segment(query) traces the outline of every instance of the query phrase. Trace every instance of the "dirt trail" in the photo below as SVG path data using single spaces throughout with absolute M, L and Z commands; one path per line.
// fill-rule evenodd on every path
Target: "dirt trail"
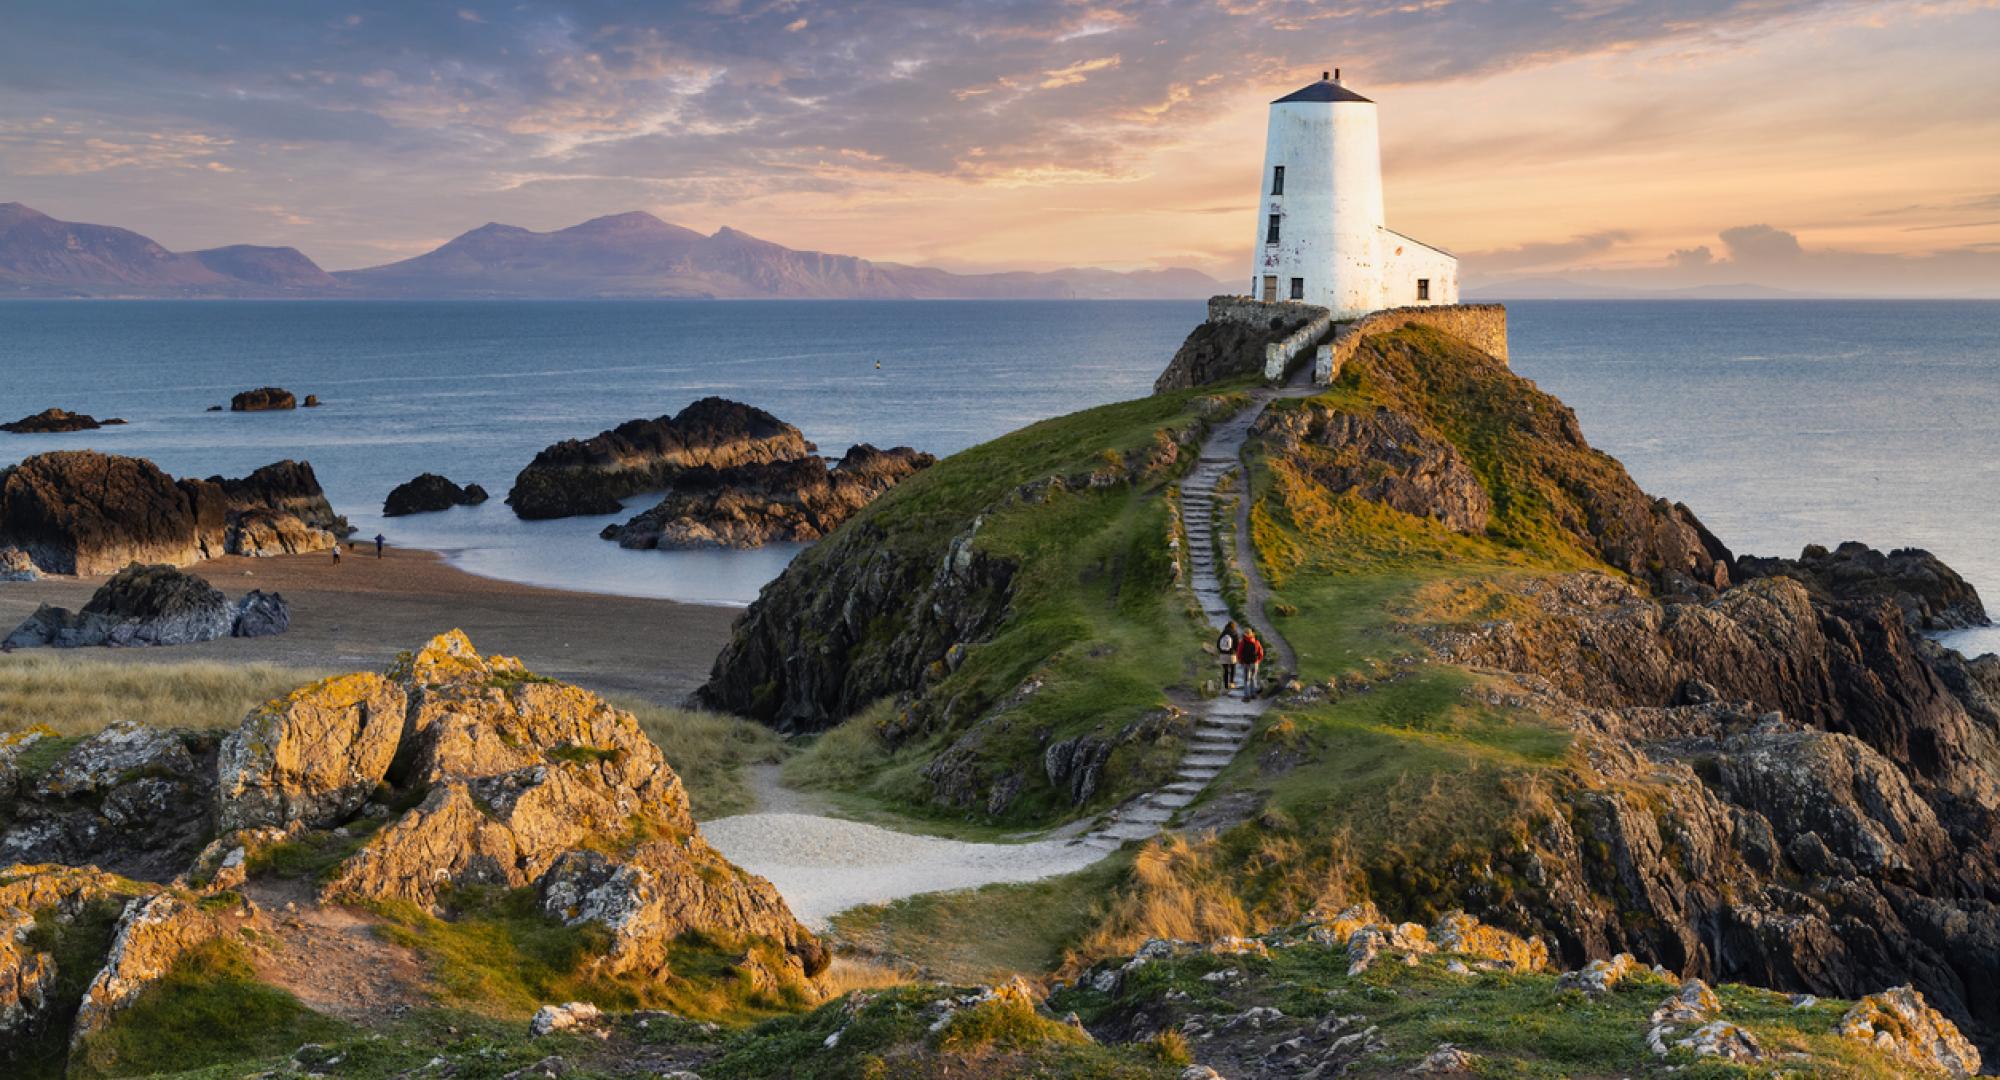
M 287 881 L 260 881 L 246 884 L 241 891 L 260 911 L 251 928 L 259 933 L 251 945 L 252 961 L 259 979 L 294 993 L 309 1009 L 366 1026 L 393 1020 L 409 1010 L 432 1004 L 431 984 L 421 959 L 411 950 L 384 940 L 376 931 L 385 921 L 362 910 L 317 904 L 309 884 Z

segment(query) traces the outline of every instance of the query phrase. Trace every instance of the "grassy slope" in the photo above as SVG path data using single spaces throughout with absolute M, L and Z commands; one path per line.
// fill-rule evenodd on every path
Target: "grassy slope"
M 939 814 L 922 769 L 976 723 L 979 766 L 988 782 L 1015 773 L 1025 781 L 1021 795 L 996 821 L 1009 826 L 1050 824 L 1080 813 L 1047 784 L 1039 763 L 1046 742 L 1088 733 L 1116 736 L 1123 726 L 1166 703 L 1165 689 L 1189 681 L 1198 663 L 1200 640 L 1183 596 L 1174 589 L 1169 551 L 1171 476 L 1160 475 L 1096 490 L 1058 490 L 1039 503 L 1010 499 L 1023 483 L 1110 467 L 1148 450 L 1159 433 L 1201 423 L 1201 411 L 1215 406 L 1213 392 L 1173 394 L 1107 406 L 1040 423 L 949 458 L 899 486 L 865 511 L 867 522 L 889 531 L 887 543 L 913 558 L 928 559 L 983 514 L 978 548 L 1019 564 L 1009 616 L 993 638 L 968 649 L 963 664 L 925 689 L 925 701 L 951 716 L 941 727 L 890 747 L 878 735 L 894 714 L 864 711 L 845 730 L 826 736 L 787 772 L 794 780 L 871 798 L 907 812 Z M 1128 744 L 1105 771 L 1107 784 L 1088 809 L 1097 809 L 1150 782 L 1173 762 L 1174 746 Z M 998 723 L 983 715 L 1032 678 L 1041 684 L 1033 694 L 1005 707 Z

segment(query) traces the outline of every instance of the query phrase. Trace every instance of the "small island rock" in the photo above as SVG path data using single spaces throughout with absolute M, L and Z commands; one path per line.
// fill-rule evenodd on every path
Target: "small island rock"
M 489 498 L 487 491 L 477 483 L 461 486 L 440 474 L 424 473 L 394 488 L 385 499 L 383 515 L 390 517 L 445 510 L 457 506 L 470 506 L 482 504 Z
M 935 457 L 904 446 L 885 451 L 860 443 L 829 468 L 826 460 L 816 457 L 719 469 L 704 467 L 683 472 L 661 503 L 622 525 L 608 526 L 601 535 L 629 549 L 750 548 L 773 542 L 818 541 L 894 485 L 935 462 Z
M 0 424 L 0 431 L 21 434 L 52 433 L 63 433 L 93 430 L 106 426 L 121 425 L 126 422 L 118 418 L 108 418 L 101 421 L 89 415 L 52 407 L 41 412 L 10 423 Z
M 230 402 L 230 411 L 237 412 L 272 411 L 292 410 L 296 407 L 296 400 L 292 392 L 276 387 L 263 387 L 235 394 Z

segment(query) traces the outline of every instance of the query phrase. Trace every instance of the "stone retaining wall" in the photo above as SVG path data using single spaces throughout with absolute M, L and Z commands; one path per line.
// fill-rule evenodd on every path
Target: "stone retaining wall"
M 1309 315 L 1325 314 L 1327 309 L 1298 302 L 1278 301 L 1263 301 L 1249 296 L 1233 295 L 1212 296 L 1208 301 L 1208 322 L 1229 322 L 1258 327 L 1267 327 L 1276 319 L 1290 321 Z
M 1365 337 L 1415 325 L 1430 327 L 1459 338 L 1506 364 L 1508 360 L 1506 312 L 1503 304 L 1463 304 L 1403 307 L 1375 312 L 1353 322 L 1338 326 L 1329 345 L 1322 346 L 1315 365 L 1314 379 L 1317 384 L 1326 385 L 1336 378 L 1346 359 L 1351 356 Z

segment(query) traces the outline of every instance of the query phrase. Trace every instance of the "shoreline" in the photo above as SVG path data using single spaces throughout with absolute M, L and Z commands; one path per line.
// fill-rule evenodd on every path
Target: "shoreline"
M 292 626 L 284 635 L 251 639 L 224 638 L 187 646 L 16 650 L 14 654 L 88 662 L 172 664 L 184 662 L 265 663 L 338 672 L 384 669 L 399 654 L 453 628 L 464 630 L 482 652 L 519 656 L 531 670 L 600 692 L 676 707 L 705 679 L 741 608 L 533 586 L 472 573 L 436 551 L 391 547 L 382 559 L 353 550 L 336 567 L 328 553 L 262 558 L 227 556 L 182 567 L 214 584 L 233 600 L 252 589 L 281 593 L 291 607 Z M 16 626 L 43 603 L 79 609 L 106 578 L 53 576 L 32 582 L 0 583 L 0 635 Z

